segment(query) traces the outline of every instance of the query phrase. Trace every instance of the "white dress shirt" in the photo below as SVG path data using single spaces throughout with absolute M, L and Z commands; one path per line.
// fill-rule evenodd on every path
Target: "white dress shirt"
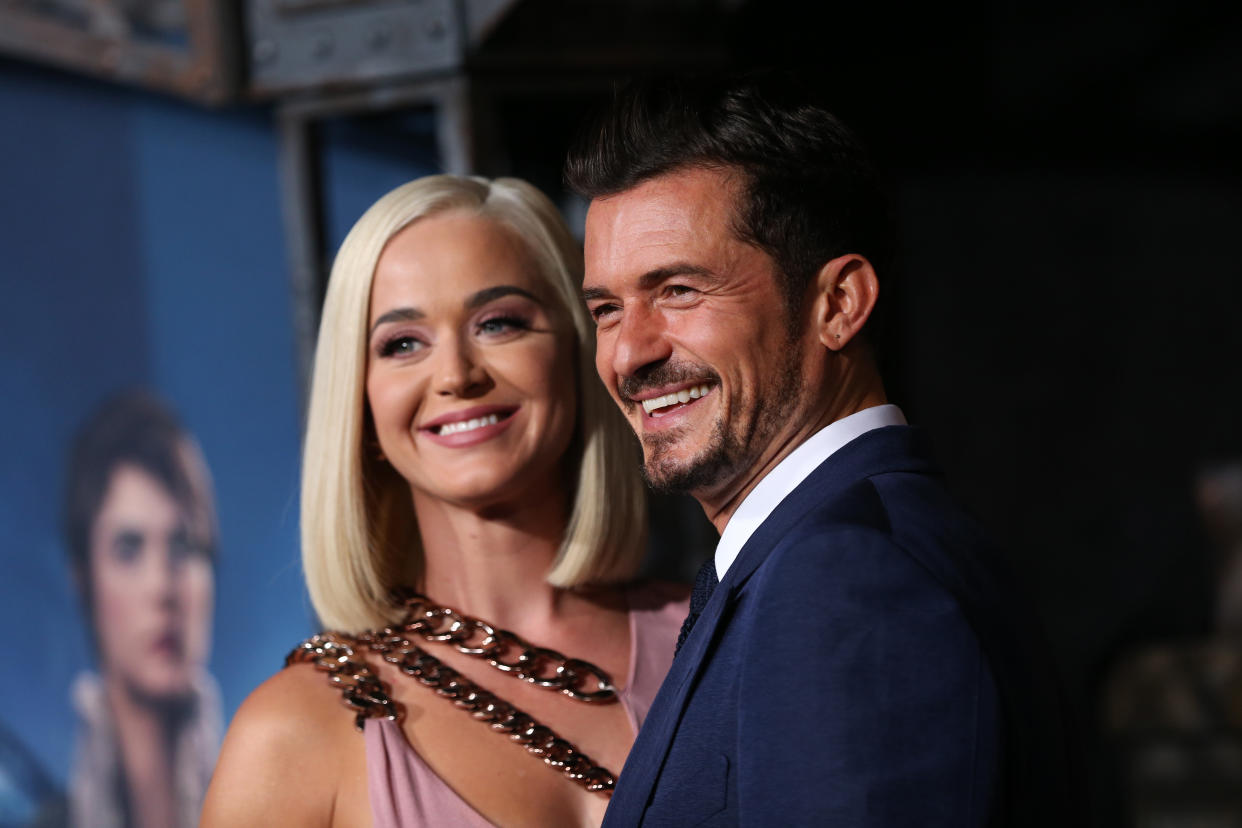
M 814 434 L 787 456 L 759 482 L 738 507 L 727 523 L 718 543 L 714 558 L 718 578 L 722 579 L 742 548 L 753 533 L 785 498 L 831 455 L 854 439 L 871 430 L 892 425 L 906 425 L 906 418 L 896 405 L 884 404 L 862 410 L 830 424 Z

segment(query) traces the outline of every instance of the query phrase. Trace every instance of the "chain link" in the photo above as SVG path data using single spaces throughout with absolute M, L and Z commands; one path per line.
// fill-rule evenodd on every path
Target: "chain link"
M 616 690 L 610 676 L 603 670 L 587 661 L 568 657 L 552 649 L 534 646 L 516 634 L 444 606 L 436 605 L 422 594 L 407 592 L 401 596 L 409 615 L 403 630 L 431 641 L 451 643 L 462 653 L 483 659 L 497 669 L 515 677 L 551 690 L 558 690 L 576 700 L 586 702 L 613 702 L 616 698 Z
M 508 671 L 534 683 L 558 689 L 577 699 L 560 677 L 571 673 L 575 687 L 581 675 L 603 676 L 602 686 L 608 677 L 588 662 L 566 658 L 555 651 L 533 648 L 515 635 L 511 643 L 485 623 L 449 612 L 431 613 L 440 617 L 455 616 L 447 631 L 429 627 L 430 634 L 412 629 L 420 623 L 417 619 L 402 626 L 364 633 L 354 638 L 337 633 L 325 633 L 310 637 L 287 656 L 285 664 L 310 663 L 329 676 L 330 681 L 341 690 L 343 704 L 355 713 L 355 727 L 361 731 L 367 718 L 385 718 L 399 722 L 405 713 L 364 660 L 356 657 L 356 648 L 367 648 L 499 733 L 506 734 L 543 762 L 591 792 L 610 797 L 615 785 L 615 776 L 556 733 L 510 703 L 474 683 L 415 644 L 407 633 L 412 632 L 429 640 L 452 641 L 461 649 L 480 628 L 470 624 L 470 636 L 453 630 L 456 619 L 475 622 L 495 641 L 482 649 L 502 644 L 523 650 L 516 660 L 519 664 L 560 661 L 552 678 L 541 678 L 540 668 Z M 528 651 L 538 651 L 523 660 Z M 606 684 L 615 699 L 615 689 Z

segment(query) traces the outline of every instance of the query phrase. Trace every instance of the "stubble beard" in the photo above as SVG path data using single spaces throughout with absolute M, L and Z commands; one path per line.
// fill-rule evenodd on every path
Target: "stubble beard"
M 668 455 L 685 437 L 690 430 L 687 426 L 674 433 L 645 436 L 642 440 L 645 458 L 642 470 L 644 480 L 654 490 L 661 493 L 690 493 L 711 487 L 735 468 L 738 459 L 745 451 L 734 434 L 725 431 L 722 417 L 712 425 L 712 433 L 703 449 L 696 456 L 685 461 L 678 461 Z
M 805 395 L 795 360 L 789 357 L 780 366 L 776 381 L 771 387 L 761 390 L 749 417 L 720 414 L 711 426 L 711 433 L 705 445 L 695 456 L 682 460 L 672 458 L 669 453 L 691 435 L 692 428 L 685 426 L 673 432 L 643 436 L 644 461 L 642 472 L 646 483 L 657 492 L 695 494 L 718 490 L 750 471 Z

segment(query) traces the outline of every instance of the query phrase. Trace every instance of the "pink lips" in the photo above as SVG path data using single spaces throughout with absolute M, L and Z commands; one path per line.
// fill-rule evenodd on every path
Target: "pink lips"
M 184 647 L 181 637 L 174 632 L 164 632 L 156 637 L 151 643 L 151 650 L 164 658 L 179 659 L 183 656 Z
M 457 448 L 477 445 L 491 439 L 506 430 L 512 423 L 519 406 L 486 405 L 477 406 L 448 413 L 422 424 L 419 428 L 420 435 L 441 446 Z

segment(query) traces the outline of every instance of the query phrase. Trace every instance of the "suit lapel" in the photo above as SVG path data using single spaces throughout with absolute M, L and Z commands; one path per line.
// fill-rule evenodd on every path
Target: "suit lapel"
M 783 501 L 751 536 L 704 608 L 660 688 L 622 772 L 622 780 L 607 813 L 632 816 L 635 825 L 650 800 L 694 681 L 703 669 L 726 607 L 770 552 L 804 514 L 867 475 L 900 468 L 926 467 L 925 463 L 915 459 L 913 443 L 918 433 L 910 427 L 896 426 L 873 430 L 848 443 L 826 460 Z
M 728 574 L 725 580 L 715 590 L 676 657 L 658 692 L 622 771 L 621 779 L 606 814 L 619 818 L 627 814 L 633 820 L 624 824 L 637 824 L 650 798 L 668 752 L 691 685 L 705 663 L 705 655 L 726 604 Z
M 867 432 L 844 446 L 825 460 L 781 502 L 749 538 L 730 567 L 721 586 L 730 581 L 735 591 L 751 576 L 767 557 L 769 552 L 811 511 L 839 497 L 847 488 L 872 475 L 898 471 L 929 472 L 935 470 L 921 448 L 922 439 L 920 430 L 907 426 L 890 426 Z

